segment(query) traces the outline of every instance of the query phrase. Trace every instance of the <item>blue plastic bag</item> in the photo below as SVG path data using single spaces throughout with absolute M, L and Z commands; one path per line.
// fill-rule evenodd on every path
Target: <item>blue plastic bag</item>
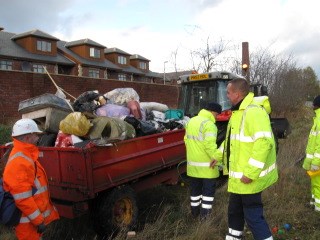
M 6 192 L 3 188 L 3 183 L 1 178 L 0 181 L 0 223 L 9 227 L 17 226 L 19 222 L 21 217 L 21 211 L 16 207 L 15 202 L 12 195 L 8 192 Z
M 184 114 L 183 110 L 179 109 L 170 109 L 166 111 L 165 112 L 165 118 L 168 119 L 180 120 L 183 119 L 184 115 Z

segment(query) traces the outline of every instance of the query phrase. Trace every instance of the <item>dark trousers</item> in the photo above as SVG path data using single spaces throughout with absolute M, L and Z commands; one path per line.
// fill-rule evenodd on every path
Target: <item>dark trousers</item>
M 197 178 L 191 177 L 190 176 L 191 182 L 191 192 L 190 196 L 191 210 L 193 216 L 196 217 L 200 214 L 200 218 L 204 218 L 211 212 L 214 199 L 215 189 L 216 183 L 216 179 Z
M 255 194 L 237 194 L 231 193 L 229 200 L 228 215 L 228 219 L 229 231 L 228 235 L 240 239 L 244 228 L 245 221 L 252 233 L 255 240 L 262 240 L 270 238 L 272 236 L 268 225 L 263 215 L 263 206 L 260 192 Z

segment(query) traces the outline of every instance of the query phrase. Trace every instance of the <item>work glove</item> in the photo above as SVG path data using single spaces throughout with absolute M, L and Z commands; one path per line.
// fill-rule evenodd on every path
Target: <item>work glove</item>
M 315 165 L 311 164 L 311 166 L 310 170 L 312 171 L 316 171 L 320 169 L 320 167 L 317 165 Z
M 47 226 L 43 223 L 41 223 L 41 224 L 37 226 L 37 232 L 41 234 L 45 231 L 46 227 Z

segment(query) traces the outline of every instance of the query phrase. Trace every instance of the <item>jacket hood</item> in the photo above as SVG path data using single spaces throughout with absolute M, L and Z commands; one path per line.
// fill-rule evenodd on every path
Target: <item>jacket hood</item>
M 254 97 L 254 93 L 250 92 L 248 94 L 243 100 L 241 104 L 239 109 L 243 109 L 244 110 L 248 105 L 253 104 L 261 106 L 265 109 L 268 114 L 272 113 L 271 112 L 271 106 L 269 101 L 269 97 L 267 96 L 262 96 Z
M 203 109 L 199 112 L 198 116 L 199 116 L 209 119 L 209 120 L 214 122 L 214 123 L 216 122 L 215 118 L 211 112 L 205 109 Z

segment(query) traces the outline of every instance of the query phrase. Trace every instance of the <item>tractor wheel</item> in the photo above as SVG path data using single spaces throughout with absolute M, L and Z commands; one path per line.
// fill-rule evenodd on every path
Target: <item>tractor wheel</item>
M 127 186 L 123 186 L 112 189 L 112 191 L 102 195 L 97 198 L 94 204 L 93 218 L 95 231 L 99 234 L 98 235 L 104 239 L 107 237 L 115 236 L 121 229 L 128 229 L 133 228 L 137 220 L 138 210 L 136 202 L 136 198 L 135 193 L 133 189 Z

